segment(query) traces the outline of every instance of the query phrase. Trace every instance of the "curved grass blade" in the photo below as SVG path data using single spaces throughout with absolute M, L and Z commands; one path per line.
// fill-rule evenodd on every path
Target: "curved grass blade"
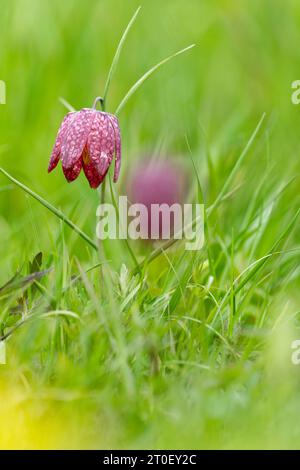
M 109 89 L 111 81 L 116 70 L 120 55 L 127 36 L 138 15 L 141 8 L 141 6 L 139 6 L 127 26 L 121 38 L 117 48 L 111 65 L 105 85 L 103 96 L 103 101 L 105 107 L 106 103 L 106 102 Z
M 18 322 L 6 333 L 1 336 L 0 337 L 0 342 L 4 341 L 8 338 L 17 330 L 25 324 L 31 321 L 45 318 L 53 316 L 66 316 L 71 317 L 78 320 L 82 323 L 83 323 L 83 321 L 81 317 L 77 314 L 71 311 L 63 310 L 58 310 L 54 311 L 51 311 L 39 314 L 32 314 L 27 316 L 23 319 Z
M 46 208 L 60 219 L 73 230 L 93 248 L 96 250 L 98 249 L 97 246 L 89 236 L 85 233 L 68 218 L 64 213 L 59 210 L 54 206 L 22 183 L 9 174 L 9 173 L 0 167 L 0 172 L 5 175 L 8 179 L 18 186 L 24 191 L 35 199 Z
M 204 325 L 204 327 L 208 329 L 216 335 L 227 347 L 232 353 L 235 357 L 239 357 L 239 355 L 233 348 L 228 341 L 225 336 L 224 336 L 217 330 L 210 325 L 203 321 L 196 318 L 184 315 L 179 319 L 184 319 L 193 322 L 198 323 Z M 171 318 L 177 319 L 178 317 L 175 316 Z
M 59 100 L 68 110 L 70 112 L 75 112 L 76 110 L 69 102 L 62 97 L 60 97 Z
M 131 97 L 144 82 L 159 68 L 177 56 L 182 54 L 195 47 L 195 44 L 193 44 L 175 53 L 161 61 L 149 70 L 132 86 L 123 99 L 115 112 L 116 115 L 118 115 L 127 102 Z
M 50 311 L 40 314 L 37 315 L 37 318 L 46 318 L 58 316 L 64 316 L 76 319 L 80 321 L 82 323 L 84 323 L 82 318 L 76 313 L 72 311 L 66 310 L 52 310 L 54 311 Z

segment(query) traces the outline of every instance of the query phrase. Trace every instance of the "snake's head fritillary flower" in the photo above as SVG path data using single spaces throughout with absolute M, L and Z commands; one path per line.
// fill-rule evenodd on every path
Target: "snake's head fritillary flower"
M 162 161 L 147 159 L 133 167 L 131 175 L 128 184 L 128 190 L 131 202 L 134 203 L 143 204 L 147 209 L 147 215 L 142 213 L 140 228 L 141 232 L 145 238 L 151 239 L 151 233 L 153 224 L 151 207 L 153 204 L 166 205 L 170 207 L 174 204 L 178 204 L 182 205 L 188 188 L 188 175 L 180 164 L 174 162 L 174 159 L 168 158 Z M 159 236 L 162 237 L 163 231 L 163 221 L 160 217 L 159 224 Z M 171 228 L 173 231 L 173 214 L 171 217 Z
M 103 181 L 115 156 L 114 178 L 113 179 L 115 183 L 118 179 L 120 170 L 121 156 L 121 140 L 119 124 L 117 117 L 106 112 L 95 110 L 96 102 L 102 99 L 97 98 L 93 108 L 84 108 L 77 112 L 71 112 L 66 115 L 62 123 L 58 132 L 47 172 L 51 172 L 61 159 L 64 174 L 68 182 L 74 181 L 78 176 L 82 168 L 92 188 L 97 188 Z

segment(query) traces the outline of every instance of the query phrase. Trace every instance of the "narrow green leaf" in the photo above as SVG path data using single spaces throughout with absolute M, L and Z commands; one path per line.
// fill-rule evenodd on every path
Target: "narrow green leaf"
M 116 111 L 115 112 L 116 115 L 118 115 L 127 102 L 131 97 L 144 82 L 159 68 L 166 63 L 177 56 L 195 47 L 195 43 L 177 52 L 161 61 L 150 69 L 132 86 L 119 105 Z
M 64 316 L 73 318 L 78 320 L 83 323 L 83 321 L 81 317 L 76 313 L 72 311 L 66 310 L 52 310 L 54 311 L 50 311 L 40 314 L 37 315 L 37 318 L 46 318 L 60 316 Z
M 258 133 L 260 129 L 265 118 L 265 114 L 264 112 L 260 120 L 250 138 L 247 143 L 229 175 L 224 184 L 222 189 L 213 205 L 214 209 L 218 205 L 223 198 L 229 187 L 232 182 L 233 179 L 241 165 L 250 148 Z
M 242 271 L 239 275 L 233 282 L 233 286 L 235 295 L 237 295 L 256 274 L 260 271 L 270 258 L 289 252 L 291 250 L 285 251 L 276 251 L 279 245 L 284 242 L 292 230 L 297 220 L 300 213 L 300 208 L 294 216 L 288 225 L 273 245 L 267 254 L 259 259 L 250 264 L 247 268 Z M 220 313 L 222 308 L 226 305 L 230 297 L 232 287 L 226 292 L 223 298 L 216 313 L 209 316 L 207 320 L 209 323 L 213 316 L 212 324 Z M 244 276 L 247 272 L 247 274 L 244 278 Z
M 196 164 L 193 157 L 192 150 L 189 143 L 188 137 L 186 134 L 186 142 L 189 153 L 197 180 L 198 190 L 198 203 L 203 204 L 204 214 L 204 219 L 206 223 L 204 225 L 205 234 L 205 238 L 206 240 L 210 240 L 209 231 L 210 231 L 208 219 L 208 215 L 206 210 L 206 206 L 205 202 L 204 193 L 201 183 L 200 178 Z M 207 253 L 210 267 L 211 273 L 215 278 L 216 276 L 215 269 L 213 261 L 213 258 L 209 243 L 207 243 Z
M 127 237 L 124 241 L 130 255 L 135 265 L 135 271 L 133 272 L 138 272 L 141 276 L 141 270 L 139 266 L 139 264 L 131 247 L 127 239 Z M 119 220 L 119 212 L 118 207 L 115 196 L 110 174 L 108 176 L 109 178 L 110 190 L 112 202 L 116 211 L 118 222 Z
M 111 65 L 105 85 L 103 97 L 104 105 L 106 106 L 107 97 L 111 81 L 116 70 L 120 55 L 124 44 L 128 34 L 138 15 L 141 8 L 141 6 L 139 6 L 127 26 L 121 38 L 117 48 Z
M 188 262 L 186 267 L 180 278 L 179 282 L 174 291 L 171 297 L 167 307 L 168 314 L 172 314 L 175 310 L 179 302 L 180 298 L 181 296 L 182 298 L 182 292 L 186 291 L 186 287 L 191 277 L 192 277 L 193 267 L 195 257 L 193 256 Z M 184 298 L 183 296 L 183 300 L 184 302 Z
M 253 267 L 248 274 L 242 281 L 238 283 L 239 280 L 246 270 L 242 272 L 234 282 L 235 284 L 239 283 L 235 289 L 235 293 L 238 293 L 248 282 L 264 265 L 271 256 L 282 253 L 277 250 L 280 244 L 284 242 L 290 233 L 294 226 L 297 220 L 300 213 L 300 208 L 294 216 L 290 222 L 276 241 L 273 245 L 271 249 L 267 254 L 267 255 L 263 257 L 252 264 Z
M 198 202 L 201 204 L 205 204 L 204 197 L 204 191 L 203 191 L 199 175 L 197 167 L 194 161 L 191 147 L 189 141 L 187 134 L 185 137 L 186 143 L 191 161 L 193 166 L 194 171 L 196 176 L 198 189 Z
M 50 203 L 19 181 L 12 176 L 6 171 L 0 167 L 0 172 L 5 175 L 8 179 L 18 186 L 24 191 L 35 199 L 46 208 L 64 222 L 92 247 L 96 250 L 98 249 L 97 246 L 90 237 L 86 234 L 67 217 L 64 213 L 57 209 Z
M 59 100 L 68 110 L 70 112 L 75 112 L 76 110 L 69 102 L 62 97 L 60 97 Z
M 0 288 L 0 291 L 1 295 L 4 294 L 10 293 L 18 289 L 23 288 L 28 288 L 31 284 L 40 279 L 46 275 L 51 272 L 52 268 L 50 268 L 45 270 L 31 273 L 30 275 L 22 277 L 19 278 L 14 276 L 10 281 Z

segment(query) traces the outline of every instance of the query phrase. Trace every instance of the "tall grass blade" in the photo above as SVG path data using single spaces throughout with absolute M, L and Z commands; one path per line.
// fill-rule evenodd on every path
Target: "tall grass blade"
M 131 97 L 146 80 L 159 68 L 177 56 L 182 54 L 195 47 L 195 44 L 193 44 L 175 53 L 161 61 L 154 66 L 149 70 L 132 86 L 119 105 L 115 112 L 117 116 L 123 108 L 127 102 Z
M 135 255 L 127 239 L 126 237 L 124 240 L 129 253 L 135 265 L 135 268 L 134 272 L 136 272 L 140 274 L 141 276 L 141 270 L 139 264 Z M 112 202 L 116 211 L 118 221 L 120 224 L 119 212 L 118 207 L 115 196 L 114 191 L 112 184 L 111 177 L 109 174 L 109 179 L 111 198 Z
M 139 6 L 127 26 L 121 38 L 117 48 L 111 65 L 105 85 L 103 96 L 103 100 L 105 107 L 106 105 L 107 97 L 111 81 L 116 70 L 120 55 L 124 44 L 128 34 L 136 19 L 138 15 L 141 8 L 141 6 Z
M 218 205 L 223 198 L 234 178 L 243 161 L 256 137 L 261 127 L 266 115 L 264 112 L 260 120 L 250 138 L 247 143 L 229 175 L 224 184 L 222 189 L 213 205 L 213 207 L 219 206 Z

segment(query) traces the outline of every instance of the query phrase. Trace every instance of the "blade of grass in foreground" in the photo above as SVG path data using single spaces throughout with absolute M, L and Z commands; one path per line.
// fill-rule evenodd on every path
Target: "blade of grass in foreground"
M 182 54 L 195 47 L 195 44 L 193 44 L 175 53 L 161 61 L 149 70 L 132 86 L 119 105 L 116 111 L 115 112 L 116 115 L 118 115 L 127 102 L 131 97 L 143 83 L 144 82 L 159 68 L 177 56 Z
M 127 36 L 138 15 L 141 8 L 141 6 L 139 6 L 127 26 L 121 38 L 117 48 L 111 65 L 105 85 L 103 96 L 103 102 L 106 107 L 106 102 L 109 89 L 111 81 L 116 70 L 120 55 Z
M 9 174 L 9 173 L 0 167 L 0 172 L 3 174 L 11 181 L 35 199 L 41 204 L 65 223 L 73 230 L 93 248 L 96 250 L 98 249 L 97 246 L 90 237 L 86 234 L 67 217 L 64 213 L 59 210 L 54 206 L 22 183 Z

